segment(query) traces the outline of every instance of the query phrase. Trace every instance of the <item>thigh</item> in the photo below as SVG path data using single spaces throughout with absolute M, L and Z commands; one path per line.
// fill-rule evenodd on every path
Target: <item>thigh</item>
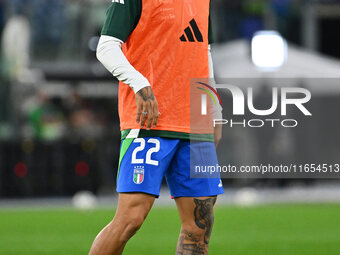
M 142 138 L 126 139 L 122 141 L 121 148 L 117 181 L 117 192 L 121 193 L 134 192 L 140 192 L 150 194 L 155 196 L 159 196 L 162 180 L 167 169 L 175 152 L 179 142 L 179 140 L 156 137 L 148 137 Z
M 195 166 L 203 166 L 218 165 L 214 143 L 210 142 L 197 142 L 181 141 L 171 163 L 166 173 L 166 178 L 172 197 L 204 197 L 215 196 L 223 193 L 223 187 L 219 175 L 203 175 L 195 176 Z
M 175 198 L 176 205 L 178 209 L 182 223 L 189 223 L 193 221 L 194 220 L 199 226 L 203 226 L 205 222 L 202 222 L 208 218 L 206 217 L 212 217 L 213 212 L 213 208 L 216 202 L 217 197 L 215 196 L 211 196 L 213 197 L 181 197 Z M 206 219 L 202 219 L 202 217 L 204 218 Z

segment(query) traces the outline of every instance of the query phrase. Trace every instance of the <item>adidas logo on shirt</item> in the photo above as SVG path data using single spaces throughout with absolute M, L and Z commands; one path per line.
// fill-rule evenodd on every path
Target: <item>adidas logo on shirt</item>
M 112 0 L 112 2 L 121 3 L 119 4 L 124 4 L 124 0 Z
M 189 23 L 190 24 L 184 31 L 184 33 L 180 38 L 181 41 L 185 42 L 189 41 L 190 42 L 203 42 L 203 37 L 201 33 L 195 20 L 196 19 L 192 19 Z

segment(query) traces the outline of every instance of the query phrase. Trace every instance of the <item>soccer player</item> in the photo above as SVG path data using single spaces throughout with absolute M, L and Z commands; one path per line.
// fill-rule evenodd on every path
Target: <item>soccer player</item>
M 191 134 L 190 121 L 190 79 L 195 78 L 207 78 L 213 74 L 209 43 L 211 42 L 210 11 L 210 0 L 113 0 L 108 10 L 97 49 L 97 58 L 119 81 L 119 112 L 122 137 L 117 179 L 118 205 L 114 219 L 98 234 L 91 247 L 90 255 L 121 254 L 127 242 L 141 226 L 159 193 L 164 175 L 177 206 L 182 224 L 179 237 L 176 254 L 180 255 L 197 254 L 208 254 L 208 246 L 214 219 L 213 210 L 217 195 L 222 194 L 223 190 L 220 178 L 190 178 L 190 158 L 214 165 L 218 163 L 215 148 L 221 137 L 221 127 L 216 128 L 209 134 Z

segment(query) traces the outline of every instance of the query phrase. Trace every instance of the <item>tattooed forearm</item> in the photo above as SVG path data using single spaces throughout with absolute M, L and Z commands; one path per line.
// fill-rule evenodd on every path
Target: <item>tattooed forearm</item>
M 216 201 L 216 200 L 215 196 L 214 198 L 210 198 L 203 200 L 201 200 L 194 198 L 194 201 L 196 205 L 194 212 L 195 222 L 198 227 L 205 230 L 204 241 L 207 245 L 209 242 L 210 236 L 214 219 L 213 211 L 213 207 Z
M 151 87 L 146 87 L 137 92 L 137 94 L 141 96 L 144 101 L 153 100 L 155 99 L 155 97 L 152 90 L 151 91 Z

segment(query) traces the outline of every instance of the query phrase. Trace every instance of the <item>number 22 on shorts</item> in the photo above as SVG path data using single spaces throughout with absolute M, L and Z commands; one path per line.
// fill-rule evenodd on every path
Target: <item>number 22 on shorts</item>
M 159 161 L 155 160 L 152 160 L 151 157 L 152 154 L 159 151 L 160 149 L 160 141 L 154 138 L 150 138 L 147 142 L 149 144 L 154 144 L 155 146 L 148 149 L 147 153 L 146 154 L 145 163 L 148 164 L 152 165 L 157 166 L 159 165 Z M 144 164 L 144 159 L 142 158 L 137 158 L 137 153 L 144 150 L 145 148 L 146 142 L 144 138 L 137 138 L 135 139 L 134 139 L 133 143 L 139 143 L 140 145 L 135 148 L 132 154 L 131 164 Z

